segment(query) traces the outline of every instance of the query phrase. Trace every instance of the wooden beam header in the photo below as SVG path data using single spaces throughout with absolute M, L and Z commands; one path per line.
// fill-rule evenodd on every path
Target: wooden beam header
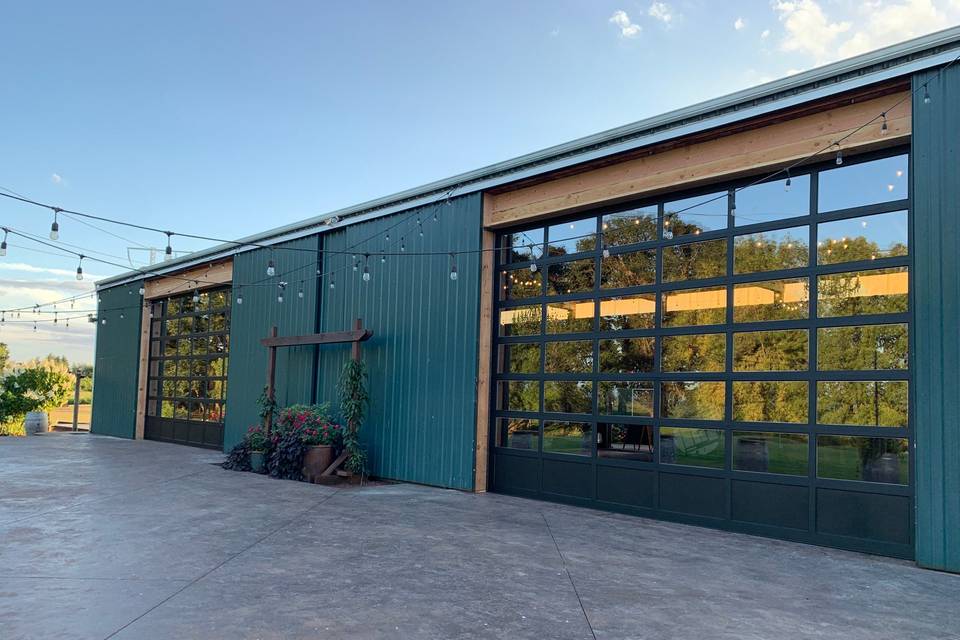
M 225 261 L 180 272 L 174 275 L 146 281 L 144 298 L 148 300 L 159 298 L 163 298 L 197 289 L 203 290 L 228 284 L 232 282 L 232 258 Z
M 269 337 L 260 339 L 261 344 L 267 347 L 283 347 L 354 342 L 363 342 L 373 337 L 373 332 L 369 330 L 351 330 L 296 336 Z

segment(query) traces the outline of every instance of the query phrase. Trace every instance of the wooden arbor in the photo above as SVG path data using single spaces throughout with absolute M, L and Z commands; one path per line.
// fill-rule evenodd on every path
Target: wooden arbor
M 352 343 L 352 360 L 360 361 L 360 344 L 373 336 L 373 332 L 362 328 L 362 319 L 355 319 L 353 330 L 312 334 L 297 336 L 289 336 L 279 337 L 277 327 L 273 326 L 269 337 L 261 339 L 261 343 L 268 348 L 269 352 L 267 370 L 267 378 L 266 395 L 272 407 L 275 397 L 276 351 L 281 347 L 287 347 L 324 344 Z M 271 422 L 272 414 L 268 414 L 265 418 L 265 427 L 269 433 Z

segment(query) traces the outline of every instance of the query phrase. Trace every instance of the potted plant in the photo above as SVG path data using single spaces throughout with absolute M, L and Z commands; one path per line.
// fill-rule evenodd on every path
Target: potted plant
M 264 472 L 266 457 L 270 442 L 262 426 L 257 425 L 249 428 L 246 438 L 246 442 L 249 453 L 250 465 L 251 471 L 259 474 Z
M 307 482 L 312 482 L 318 477 L 332 464 L 336 451 L 342 444 L 342 429 L 331 421 L 329 413 L 329 405 L 325 403 L 316 405 L 293 405 L 282 410 L 279 414 L 276 427 L 281 433 L 288 434 L 294 439 L 298 433 L 303 445 L 303 454 L 301 474 Z

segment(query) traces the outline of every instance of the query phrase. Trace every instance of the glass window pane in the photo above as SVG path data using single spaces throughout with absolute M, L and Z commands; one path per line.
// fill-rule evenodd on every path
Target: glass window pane
M 513 344 L 504 344 L 499 347 L 498 372 L 503 373 L 529 374 L 538 373 L 540 369 L 540 361 L 541 349 L 539 344 L 533 343 L 517 343 Z
M 539 381 L 520 380 L 498 381 L 497 408 L 503 411 L 522 411 L 535 412 L 540 410 L 540 396 Z
M 698 335 L 678 335 L 662 336 L 661 341 L 661 370 L 667 372 L 689 371 L 694 372 L 724 371 L 725 367 L 726 339 L 725 333 Z
M 541 334 L 541 317 L 542 311 L 540 305 L 518 307 L 501 310 L 499 316 L 499 336 L 516 336 Z
M 175 336 L 179 334 L 180 321 L 176 319 L 167 319 L 165 325 L 166 335 L 171 336 Z
M 908 381 L 817 381 L 817 423 L 824 424 L 888 427 L 906 427 L 908 423 Z
M 908 368 L 908 332 L 906 324 L 888 324 L 844 327 L 818 328 L 818 370 L 873 370 L 904 369 Z
M 597 445 L 597 457 L 633 460 L 652 462 L 654 450 L 653 439 L 653 427 L 649 425 L 644 425 L 609 423 L 600 423 L 596 426 L 598 430 Z
M 823 275 L 818 277 L 818 316 L 825 317 L 907 312 L 908 307 L 908 271 L 906 267 Z
M 544 232 L 542 228 L 508 234 L 504 236 L 501 242 L 505 249 L 504 263 L 523 262 L 540 259 L 543 255 Z
M 809 227 L 803 226 L 738 236 L 734 240 L 734 273 L 737 274 L 808 267 L 809 257 Z
M 163 360 L 163 375 L 166 377 L 171 377 L 176 376 L 176 360 Z
M 808 366 L 808 332 L 805 328 L 796 330 L 764 331 L 733 333 L 733 367 L 734 371 L 793 371 L 806 370 Z
M 727 228 L 728 204 L 727 192 L 718 192 L 670 202 L 664 204 L 664 237 L 668 239 L 689 234 L 697 235 L 702 232 Z
M 786 187 L 787 178 L 750 186 L 736 192 L 736 211 L 733 224 L 740 226 L 800 216 L 808 215 L 810 207 L 810 175 L 790 176 L 790 187 Z
M 598 411 L 602 415 L 610 415 L 644 417 L 653 417 L 653 382 L 615 381 L 599 381 Z
M 543 292 L 542 283 L 542 274 L 539 270 L 532 273 L 528 267 L 501 272 L 501 283 L 500 300 L 516 300 L 542 296 Z
M 603 339 L 599 340 L 600 373 L 636 373 L 653 371 L 654 365 L 654 348 L 655 340 L 651 337 L 639 337 L 641 338 L 618 339 Z
M 545 381 L 544 386 L 544 411 L 559 413 L 592 413 L 592 401 L 593 383 L 589 381 Z
M 801 476 L 808 476 L 809 438 L 808 434 L 790 433 L 734 431 L 733 436 L 733 470 Z
M 640 208 L 604 215 L 602 219 L 603 241 L 607 246 L 612 246 L 648 242 L 657 240 L 658 211 L 656 205 L 648 208 Z
M 584 259 L 552 264 L 548 266 L 548 290 L 547 295 L 563 295 L 590 291 L 594 289 L 595 271 L 595 262 L 593 258 Z
M 908 156 L 905 154 L 862 163 L 849 164 L 819 172 L 819 211 L 824 212 L 903 199 L 908 198 Z
M 809 315 L 809 283 L 807 278 L 797 278 L 746 283 L 734 285 L 733 318 L 736 323 L 797 319 L 806 319 Z
M 733 420 L 740 422 L 806 423 L 808 419 L 808 383 L 804 381 L 734 381 L 733 386 Z
M 549 334 L 579 332 L 589 332 L 593 330 L 593 321 L 595 313 L 595 301 L 591 299 L 583 301 L 553 302 L 546 305 L 547 320 L 546 325 L 546 332 Z
M 600 331 L 610 331 L 652 329 L 655 323 L 656 301 L 656 293 L 649 293 L 621 297 L 600 299 Z
M 544 421 L 543 432 L 543 452 L 587 456 L 591 455 L 591 441 L 592 429 L 590 423 L 558 421 Z
M 167 302 L 167 315 L 178 315 L 181 311 L 181 306 L 182 298 L 170 298 Z
M 656 249 L 649 249 L 612 255 L 608 258 L 601 259 L 601 288 L 621 288 L 634 287 L 654 284 L 656 280 Z
M 174 402 L 167 400 L 163 400 L 161 403 L 161 417 L 170 419 L 174 417 Z
M 719 239 L 663 247 L 663 265 L 662 282 L 671 282 L 720 277 L 726 275 L 726 269 L 727 243 L 726 239 Z
M 878 438 L 831 435 L 819 435 L 817 439 L 817 476 L 823 478 L 907 485 L 909 476 L 909 451 L 907 438 Z
M 573 341 L 559 341 L 546 343 L 544 371 L 550 373 L 591 373 L 593 369 L 593 340 L 575 340 Z
M 665 464 L 673 464 L 722 469 L 725 465 L 725 448 L 724 431 L 716 429 L 700 429 L 669 427 L 661 427 L 660 432 L 660 463 Z
M 497 446 L 502 447 L 535 451 L 539 449 L 539 420 L 520 418 L 499 418 L 497 421 L 498 425 L 497 434 Z
M 724 323 L 726 315 L 726 304 L 727 290 L 725 286 L 691 289 L 663 293 L 663 311 L 662 324 L 666 327 L 691 326 Z
M 226 290 L 220 290 L 218 291 L 210 292 L 210 308 L 215 309 L 224 308 L 229 306 L 229 299 Z
M 590 217 L 580 220 L 572 221 L 550 226 L 548 230 L 548 256 L 560 256 L 594 250 L 596 246 L 597 217 Z
M 208 375 L 212 376 L 221 377 L 226 376 L 226 358 L 215 358 L 208 361 L 207 367 Z
M 818 224 L 818 264 L 833 264 L 852 261 L 869 260 L 888 257 L 908 255 L 908 216 L 906 210 Z
M 661 382 L 661 400 L 660 413 L 662 418 L 685 419 L 716 420 L 723 420 L 725 407 L 725 383 L 718 381 L 703 382 L 699 381 L 671 382 Z

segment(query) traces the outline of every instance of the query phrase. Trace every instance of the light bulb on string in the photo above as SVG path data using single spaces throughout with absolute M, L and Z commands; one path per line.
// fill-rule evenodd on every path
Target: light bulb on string
M 359 267 L 359 262 L 354 262 L 352 269 L 354 272 L 358 271 Z
M 3 257 L 7 255 L 7 238 L 8 230 L 5 228 L 3 228 L 4 233 L 2 242 L 0 242 L 0 257 Z
M 164 259 L 166 261 L 172 259 L 173 253 L 171 242 L 171 238 L 174 232 L 167 231 L 163 233 L 167 236 L 167 243 L 166 243 Z
M 532 262 L 529 268 L 531 273 L 536 273 L 538 269 L 538 266 L 536 262 Z
M 420 218 L 417 219 L 418 233 L 420 237 L 424 237 L 424 232 L 422 226 L 422 222 Z
M 882 121 L 880 129 L 880 135 L 883 136 L 887 135 L 888 131 L 888 125 L 886 112 L 881 113 Z
M 450 279 L 455 282 L 458 278 L 458 275 L 456 263 L 456 258 L 455 253 L 450 253 L 451 261 Z
M 843 164 L 843 158 L 842 151 L 839 147 L 839 144 L 837 145 L 838 149 L 835 160 L 835 164 L 839 166 Z
M 86 257 L 82 254 L 79 257 L 79 261 L 78 266 L 76 272 L 76 280 L 83 280 L 82 260 Z
M 390 241 L 390 235 L 388 231 L 385 235 L 385 241 L 388 242 Z
M 923 84 L 924 88 L 923 101 L 924 104 L 930 104 L 932 99 L 929 93 L 928 87 L 927 84 Z
M 106 318 L 101 319 L 101 325 L 106 325 L 107 323 L 107 322 Z
M 401 252 L 405 252 L 405 245 L 404 238 L 402 235 L 400 239 L 401 240 L 400 245 L 400 250 Z
M 605 244 L 604 243 L 602 250 L 602 255 L 605 259 L 610 257 L 610 251 L 607 245 Z
M 303 281 L 301 279 L 300 284 L 298 291 L 298 298 L 303 299 L 304 297 Z
M 195 288 L 193 292 L 192 300 L 194 304 L 198 304 L 200 300 L 200 296 L 199 292 L 197 288 Z M 195 282 L 195 287 L 199 284 Z
M 277 302 L 280 303 L 284 303 L 284 294 L 286 283 L 281 281 L 278 285 L 278 289 Z
M 383 253 L 381 255 L 381 263 L 386 263 L 386 255 L 387 254 Z
M 364 259 L 364 266 L 362 276 L 363 282 L 370 282 L 371 276 L 369 269 L 368 262 L 369 258 L 369 254 L 365 254 Z
M 59 233 L 58 214 L 61 210 L 59 208 L 53 207 L 54 215 L 54 219 L 51 225 L 51 229 L 49 234 L 49 238 L 55 241 L 59 239 Z
M 242 289 L 238 288 L 238 293 L 236 301 L 238 305 L 242 305 L 243 304 L 243 300 Z
M 120 312 L 119 317 L 121 320 L 125 318 L 125 316 L 123 312 Z
M 139 295 L 142 296 L 145 294 L 145 290 L 144 286 L 141 285 L 138 290 Z
M 789 169 L 787 169 L 787 177 L 784 186 L 785 191 L 789 192 L 791 188 L 792 183 Z
M 335 283 L 333 275 L 331 274 L 329 285 L 329 287 L 331 290 L 335 289 Z
M 275 276 L 276 272 L 274 261 L 270 259 L 267 266 L 266 271 L 267 277 L 271 277 Z

